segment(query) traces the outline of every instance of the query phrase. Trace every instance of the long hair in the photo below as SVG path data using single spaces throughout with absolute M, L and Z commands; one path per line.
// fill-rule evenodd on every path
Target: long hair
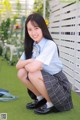
M 30 20 L 35 27 L 35 22 L 38 26 L 39 27 L 40 27 L 42 31 L 43 35 L 43 37 L 49 40 L 53 40 L 50 34 L 47 26 L 44 19 L 41 15 L 37 13 L 32 13 L 34 14 L 29 15 L 25 23 L 25 36 L 24 45 L 24 49 L 26 57 L 26 59 L 27 59 L 31 58 L 32 54 L 33 46 L 34 41 L 33 40 L 29 35 L 28 33 L 27 26 L 28 23 Z

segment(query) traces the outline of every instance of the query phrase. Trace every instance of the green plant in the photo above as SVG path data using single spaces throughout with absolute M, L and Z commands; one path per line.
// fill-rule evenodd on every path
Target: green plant
M 2 48 L 0 44 L 0 57 L 2 54 Z
M 42 15 L 43 15 L 43 8 L 44 10 L 43 6 L 44 8 L 43 1 L 37 0 L 35 0 L 34 5 L 33 9 L 34 7 L 34 11 L 32 12 L 37 12 Z M 49 10 L 49 2 L 50 1 L 46 0 L 46 9 L 45 7 L 46 15 L 46 19 L 49 19 L 49 13 L 50 15 Z
M 16 8 L 18 17 L 20 16 L 21 6 L 20 0 L 17 0 L 16 4 Z
M 8 33 L 10 26 L 11 21 L 10 18 L 6 18 L 8 19 L 5 21 L 3 20 L 1 24 L 0 29 L 1 39 L 3 42 L 4 44 L 4 40 L 7 40 L 8 38 L 9 33 L 8 35 Z

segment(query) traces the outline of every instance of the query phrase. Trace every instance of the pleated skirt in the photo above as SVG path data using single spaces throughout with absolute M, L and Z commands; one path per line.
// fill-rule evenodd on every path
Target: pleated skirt
M 72 107 L 73 109 L 73 106 L 71 94 L 71 89 L 70 84 L 65 74 L 61 71 L 58 73 L 54 75 L 50 75 L 50 74 L 42 70 L 42 72 L 41 70 L 42 74 L 46 88 L 49 96 L 52 102 L 56 108 L 60 111 L 67 111 L 71 109 Z

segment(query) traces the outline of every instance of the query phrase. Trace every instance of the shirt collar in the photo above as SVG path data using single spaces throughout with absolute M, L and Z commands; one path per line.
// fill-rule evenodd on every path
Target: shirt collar
M 36 42 L 34 42 L 34 46 L 35 45 L 39 45 L 40 49 L 41 52 L 47 40 L 45 39 L 47 38 L 42 38 L 42 40 L 38 43 L 36 44 Z

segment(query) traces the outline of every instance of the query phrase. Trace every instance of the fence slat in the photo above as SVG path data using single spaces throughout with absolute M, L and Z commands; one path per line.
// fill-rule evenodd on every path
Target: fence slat
M 67 2 L 63 2 L 60 0 L 50 0 L 51 7 L 50 18 L 50 24 L 49 29 L 52 36 L 52 37 L 57 44 L 59 48 L 60 52 L 60 57 L 62 61 L 64 66 L 63 70 L 67 76 L 72 85 L 72 86 L 76 86 L 79 90 L 80 92 L 80 1 L 79 3 L 75 0 Z

